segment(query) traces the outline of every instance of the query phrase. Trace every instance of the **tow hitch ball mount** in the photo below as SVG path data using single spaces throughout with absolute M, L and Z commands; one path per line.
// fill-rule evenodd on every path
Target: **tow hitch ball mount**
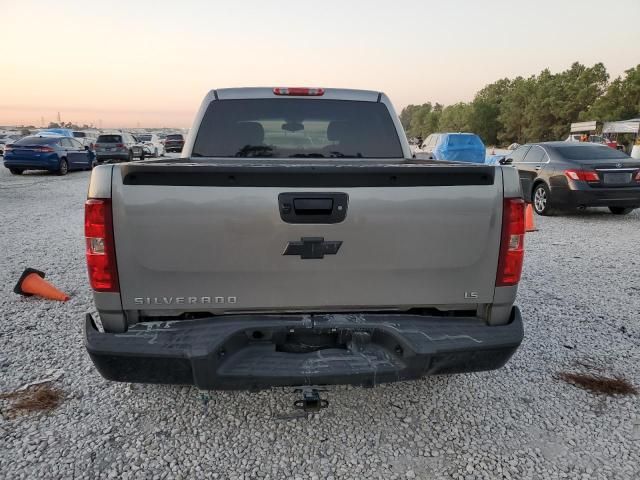
M 327 391 L 312 387 L 302 387 L 294 390 L 294 393 L 302 393 L 302 399 L 296 400 L 294 403 L 294 407 L 308 412 L 315 412 L 328 407 L 329 401 L 320 397 L 320 392 Z

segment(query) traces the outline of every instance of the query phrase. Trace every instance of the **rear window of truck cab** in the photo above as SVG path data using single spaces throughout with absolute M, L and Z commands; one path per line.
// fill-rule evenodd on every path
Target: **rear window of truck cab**
M 193 148 L 192 157 L 248 157 L 295 158 L 404 158 L 398 135 L 388 109 L 383 103 L 357 101 L 287 98 L 271 99 L 250 99 L 218 100 L 211 102 L 202 120 Z

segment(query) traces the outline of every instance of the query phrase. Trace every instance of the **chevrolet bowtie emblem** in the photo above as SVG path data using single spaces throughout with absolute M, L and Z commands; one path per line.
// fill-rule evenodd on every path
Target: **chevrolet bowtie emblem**
M 325 242 L 323 237 L 304 237 L 299 241 L 292 241 L 288 243 L 282 255 L 292 255 L 299 256 L 303 259 L 323 259 L 325 255 L 336 255 L 343 241 L 327 241 Z

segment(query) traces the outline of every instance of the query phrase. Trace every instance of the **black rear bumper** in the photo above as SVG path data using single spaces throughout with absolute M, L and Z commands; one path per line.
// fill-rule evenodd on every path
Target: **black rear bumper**
M 552 189 L 551 196 L 554 206 L 561 207 L 577 207 L 581 206 L 590 207 L 606 207 L 610 206 L 629 207 L 640 207 L 640 186 L 636 187 L 609 187 L 611 188 L 599 187 L 581 186 L 580 189 L 558 188 Z
M 469 372 L 497 369 L 507 362 L 523 340 L 523 326 L 519 308 L 513 307 L 510 324 L 500 326 L 488 326 L 480 319 L 399 314 L 271 315 L 242 315 L 196 320 L 166 321 L 137 324 L 124 333 L 99 333 L 90 314 L 85 317 L 85 344 L 93 362 L 103 377 L 115 381 L 170 384 L 192 384 L 202 389 L 256 389 L 280 386 L 347 384 L 369 386 L 379 383 L 416 379 L 427 375 Z M 304 351 L 315 342 L 324 346 L 316 351 Z

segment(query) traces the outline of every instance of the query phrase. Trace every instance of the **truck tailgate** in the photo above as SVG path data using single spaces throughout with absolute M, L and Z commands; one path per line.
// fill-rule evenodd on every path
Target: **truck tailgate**
M 408 163 L 285 164 L 281 162 L 252 164 L 248 160 L 211 163 L 133 163 L 113 168 L 112 197 L 117 264 L 124 309 L 163 312 L 312 311 L 386 310 L 419 307 L 469 309 L 492 302 L 500 242 L 503 192 L 501 169 L 487 166 Z M 280 194 L 289 192 L 312 198 L 337 193 L 346 195 L 346 216 L 336 223 L 287 223 L 281 216 Z M 304 258 L 319 240 L 335 242 L 323 250 L 323 258 Z

